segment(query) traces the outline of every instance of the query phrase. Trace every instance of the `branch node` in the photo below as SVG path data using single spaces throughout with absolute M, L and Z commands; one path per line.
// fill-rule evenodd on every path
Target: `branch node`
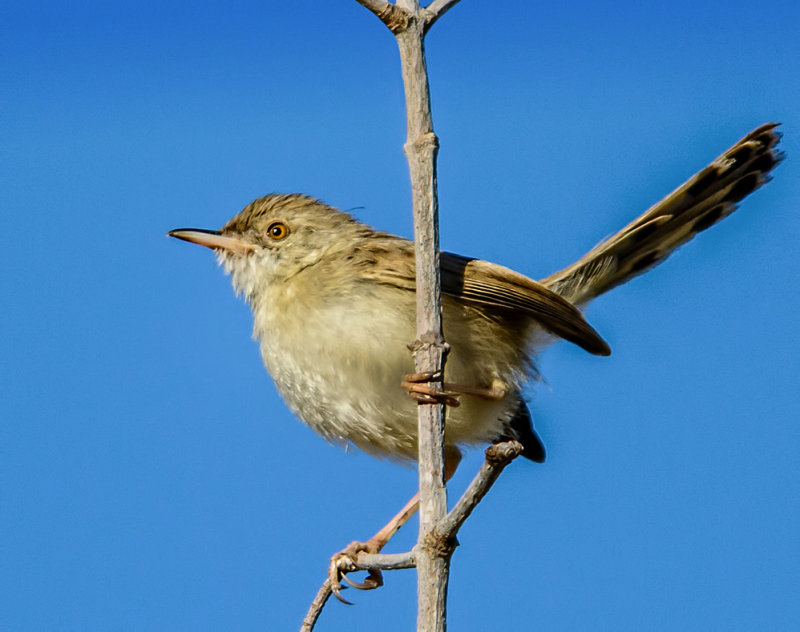
M 404 149 L 407 154 L 412 151 L 419 153 L 423 152 L 427 150 L 435 152 L 439 150 L 439 143 L 438 136 L 433 132 L 428 132 L 417 136 L 412 140 L 407 141 L 404 146 Z
M 455 549 L 460 544 L 454 534 L 442 533 L 436 528 L 428 532 L 423 539 L 422 548 L 427 551 L 433 556 L 444 559 L 449 559 L 452 555 Z
M 388 4 L 384 10 L 376 14 L 384 23 L 391 32 L 396 35 L 404 31 L 408 28 L 410 20 L 410 16 L 408 12 L 401 8 L 393 4 Z
M 395 35 L 404 31 L 408 28 L 411 18 L 411 14 L 404 9 L 392 3 L 381 0 L 357 0 L 357 2 L 375 14 L 389 29 Z
M 407 346 L 414 356 L 421 352 L 426 352 L 432 349 L 440 351 L 443 358 L 447 356 L 450 350 L 450 345 L 444 339 L 440 332 L 428 331 L 412 343 L 409 343 Z

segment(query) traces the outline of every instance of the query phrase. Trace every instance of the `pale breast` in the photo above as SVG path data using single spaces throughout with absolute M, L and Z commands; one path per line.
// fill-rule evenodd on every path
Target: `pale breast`
M 403 459 L 415 459 L 417 451 L 417 406 L 400 385 L 403 375 L 414 371 L 413 359 L 407 345 L 415 339 L 413 292 L 375 284 L 365 284 L 350 290 L 347 296 L 333 296 L 329 293 L 292 291 L 276 294 L 255 309 L 256 332 L 264 362 L 281 395 L 298 417 L 327 439 L 339 443 L 351 443 L 369 453 Z M 514 359 L 487 349 L 485 332 L 464 322 L 462 309 L 445 309 L 445 332 L 452 349 L 446 369 L 446 380 L 475 386 L 488 385 L 498 377 L 508 384 L 512 395 L 501 401 L 491 401 L 470 396 L 462 396 L 460 408 L 448 408 L 446 440 L 451 445 L 483 443 L 499 435 L 511 411 L 522 376 L 513 370 Z

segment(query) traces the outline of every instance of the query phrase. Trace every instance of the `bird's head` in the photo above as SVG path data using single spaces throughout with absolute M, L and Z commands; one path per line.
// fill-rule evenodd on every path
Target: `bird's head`
M 229 221 L 221 230 L 189 229 L 178 229 L 168 232 L 169 236 L 208 247 L 214 250 L 220 262 L 232 277 L 234 288 L 252 302 L 262 284 L 271 284 L 287 280 L 303 269 L 314 264 L 327 254 L 346 248 L 374 231 L 351 216 L 311 197 L 300 194 L 270 194 L 251 203 Z

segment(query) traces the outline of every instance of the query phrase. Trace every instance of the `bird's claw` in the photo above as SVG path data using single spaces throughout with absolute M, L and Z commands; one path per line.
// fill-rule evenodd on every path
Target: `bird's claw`
M 357 557 L 360 552 L 374 553 L 370 544 L 356 541 L 352 543 L 339 552 L 332 556 L 329 568 L 328 577 L 332 592 L 337 599 L 348 606 L 354 604 L 342 597 L 341 592 L 344 587 L 341 583 L 342 578 L 348 584 L 354 588 L 362 590 L 370 590 L 375 589 L 383 585 L 382 573 L 378 570 L 370 570 L 364 582 L 356 582 L 348 578 L 347 573 L 359 570 L 356 561 Z
M 383 583 L 382 573 L 378 570 L 370 570 L 364 582 L 356 582 L 352 580 L 346 575 L 342 575 L 342 577 L 351 587 L 362 590 L 372 590 L 381 587 Z
M 461 405 L 458 399 L 459 392 L 448 390 L 443 390 L 438 383 L 429 383 L 433 380 L 440 379 L 440 372 L 423 372 L 425 373 L 406 374 L 401 382 L 401 386 L 407 390 L 411 398 L 419 403 L 426 404 L 430 404 L 443 403 L 451 407 L 457 407 Z

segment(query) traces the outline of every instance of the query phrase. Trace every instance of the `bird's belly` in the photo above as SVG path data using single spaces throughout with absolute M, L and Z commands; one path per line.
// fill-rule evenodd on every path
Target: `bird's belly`
M 417 459 L 417 405 L 400 384 L 404 374 L 414 372 L 413 358 L 407 346 L 415 337 L 413 329 L 401 326 L 403 321 L 412 322 L 407 318 L 393 318 L 391 314 L 380 316 L 353 313 L 352 308 L 335 319 L 326 314 L 324 329 L 305 321 L 302 335 L 290 334 L 283 328 L 259 336 L 263 360 L 281 395 L 295 414 L 326 439 L 339 443 L 350 443 L 371 454 L 401 459 Z M 446 444 L 451 445 L 483 443 L 497 436 L 516 401 L 514 397 L 507 397 L 500 401 L 491 401 L 471 396 L 463 396 L 459 407 L 448 407 L 446 421 Z M 447 380 L 476 386 L 495 376 L 481 375 L 482 369 L 469 354 L 454 352 L 446 365 Z M 351 323 L 370 323 L 366 326 L 352 327 Z M 450 341 L 457 349 L 459 342 Z
M 317 348 L 318 353 L 307 353 L 307 349 L 295 349 L 293 353 L 275 352 L 270 345 L 262 345 L 262 356 L 280 394 L 296 415 L 326 439 L 339 443 L 351 443 L 368 452 L 401 457 L 412 457 L 416 450 L 416 413 L 414 404 L 400 386 L 402 375 L 414 369 L 408 351 L 404 354 L 393 353 L 388 349 L 379 355 L 337 344 L 329 345 L 324 349 Z

